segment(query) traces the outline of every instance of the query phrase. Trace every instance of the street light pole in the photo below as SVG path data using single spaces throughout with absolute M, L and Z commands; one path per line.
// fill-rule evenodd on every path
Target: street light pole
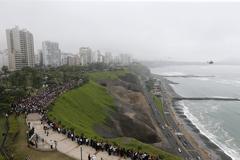
M 81 160 L 82 160 L 82 147 L 80 147 Z

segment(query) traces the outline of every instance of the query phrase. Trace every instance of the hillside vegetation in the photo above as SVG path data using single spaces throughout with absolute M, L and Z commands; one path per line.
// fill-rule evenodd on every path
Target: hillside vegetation
M 116 109 L 114 103 L 114 98 L 108 92 L 106 88 L 96 83 L 101 80 L 116 80 L 120 77 L 126 75 L 130 71 L 123 69 L 125 70 L 110 71 L 92 72 L 88 74 L 90 81 L 86 84 L 81 87 L 75 89 L 67 92 L 60 96 L 51 107 L 49 114 L 49 116 L 57 122 L 60 122 L 64 126 L 68 128 L 72 128 L 78 134 L 84 133 L 88 137 L 90 137 L 104 140 L 127 148 L 141 151 L 145 151 L 154 155 L 160 155 L 161 159 L 172 160 L 176 160 L 180 159 L 180 158 L 152 146 L 153 145 L 143 143 L 133 138 L 123 137 L 116 138 L 110 139 L 105 139 L 94 130 L 95 125 L 101 125 L 106 124 L 107 127 L 112 127 L 107 125 L 108 118 L 110 113 L 115 113 Z
M 1 134 L 0 139 L 0 144 L 2 144 L 3 136 L 2 136 L 4 132 L 5 118 L 6 117 L 0 116 L 0 136 Z
M 114 110 L 113 98 L 108 94 L 105 88 L 94 82 L 90 80 L 90 82 L 81 87 L 70 91 L 59 97 L 56 101 L 54 105 L 49 113 L 50 117 L 57 120 L 57 121 L 61 121 L 61 124 L 70 128 L 74 128 L 77 133 L 83 133 L 91 137 L 99 137 L 99 135 L 94 132 L 93 127 L 98 123 L 104 123 L 109 112 Z

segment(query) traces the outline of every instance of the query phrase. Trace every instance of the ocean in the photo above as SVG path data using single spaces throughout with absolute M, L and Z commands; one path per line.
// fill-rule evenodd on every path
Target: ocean
M 192 121 L 192 122 L 200 131 L 203 134 L 207 137 L 220 148 L 228 155 L 234 160 L 240 160 L 240 101 L 228 101 L 206 100 L 184 100 L 179 102 L 179 103 L 188 119 Z M 187 75 L 206 76 L 204 77 L 168 77 L 169 80 L 175 82 L 174 84 L 171 84 L 176 93 L 184 97 L 217 97 L 240 98 L 240 65 L 207 65 L 181 65 L 163 66 L 156 68 L 151 68 L 151 72 L 156 74 L 163 75 L 173 76 L 180 75 Z

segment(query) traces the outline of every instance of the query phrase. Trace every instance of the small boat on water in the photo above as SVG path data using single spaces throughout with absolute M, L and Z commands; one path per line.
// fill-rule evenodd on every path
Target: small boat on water
M 214 62 L 213 61 L 209 61 L 206 63 L 210 64 L 214 64 Z

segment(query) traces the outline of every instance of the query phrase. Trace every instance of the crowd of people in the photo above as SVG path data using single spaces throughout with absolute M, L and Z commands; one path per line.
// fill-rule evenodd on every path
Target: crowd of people
M 61 94 L 66 91 L 74 88 L 77 86 L 81 85 L 83 82 L 82 80 L 76 81 L 72 80 L 72 81 L 64 83 L 64 84 L 58 86 L 46 87 L 42 89 L 34 95 L 33 96 L 25 97 L 14 102 L 11 107 L 13 112 L 18 113 L 16 114 L 25 113 L 25 114 L 37 112 L 39 113 L 47 110 L 47 106 L 51 103 Z
M 104 151 L 108 153 L 108 155 L 113 155 L 121 157 L 129 158 L 132 160 L 160 160 L 160 158 L 158 157 L 151 156 L 148 154 L 144 152 L 140 152 L 132 150 L 133 149 L 128 149 L 115 145 L 102 141 L 98 141 L 94 139 L 86 137 L 84 134 L 78 135 L 74 133 L 75 132 L 70 129 L 67 129 L 62 127 L 56 123 L 50 120 L 46 117 L 44 116 L 42 120 L 43 121 L 47 123 L 47 126 L 44 127 L 44 130 L 52 129 L 53 131 L 57 132 L 66 136 L 73 141 L 79 144 L 80 145 L 84 145 L 89 146 L 95 149 L 97 153 L 98 152 L 100 151 L 104 152 Z M 46 133 L 48 132 L 46 131 L 45 131 Z M 91 160 L 91 158 L 88 159 Z
M 107 155 L 114 155 L 116 156 L 129 158 L 132 160 L 159 160 L 155 157 L 151 156 L 148 154 L 144 152 L 138 152 L 131 149 L 126 149 L 122 147 L 118 146 L 102 141 L 98 141 L 94 139 L 86 137 L 84 134 L 78 135 L 74 133 L 74 131 L 62 127 L 56 123 L 50 120 L 46 117 L 43 117 L 42 121 L 47 122 L 47 126 L 44 126 L 45 133 L 47 133 L 47 131 L 45 130 L 51 129 L 56 132 L 57 132 L 66 136 L 73 141 L 79 144 L 80 145 L 84 145 L 89 146 L 95 149 L 97 151 L 95 152 L 103 151 L 101 152 L 105 151 L 109 154 Z
M 61 94 L 66 91 L 74 88 L 82 84 L 84 82 L 80 81 L 71 81 L 61 85 L 53 87 L 49 87 L 44 89 L 40 91 L 35 95 L 30 97 L 22 98 L 24 99 L 19 100 L 12 104 L 12 110 L 16 113 L 18 114 L 25 113 L 26 115 L 30 113 L 37 113 L 41 114 L 42 118 L 42 123 L 46 123 L 46 126 L 44 126 L 45 133 L 48 134 L 48 130 L 51 129 L 54 131 L 67 136 L 68 138 L 77 143 L 80 145 L 86 145 L 91 147 L 95 149 L 96 151 L 97 152 L 102 151 L 106 151 L 109 155 L 113 155 L 121 157 L 129 158 L 132 160 L 160 160 L 160 157 L 155 156 L 151 156 L 151 155 L 144 152 L 137 151 L 131 150 L 133 149 L 128 149 L 102 141 L 98 141 L 94 139 L 90 138 L 88 138 L 84 135 L 83 134 L 79 135 L 75 134 L 74 130 L 67 129 L 49 119 L 47 115 L 47 106 L 51 103 L 53 103 L 56 98 Z M 88 156 L 88 159 L 91 160 L 93 156 Z M 35 133 L 31 133 L 32 135 Z

